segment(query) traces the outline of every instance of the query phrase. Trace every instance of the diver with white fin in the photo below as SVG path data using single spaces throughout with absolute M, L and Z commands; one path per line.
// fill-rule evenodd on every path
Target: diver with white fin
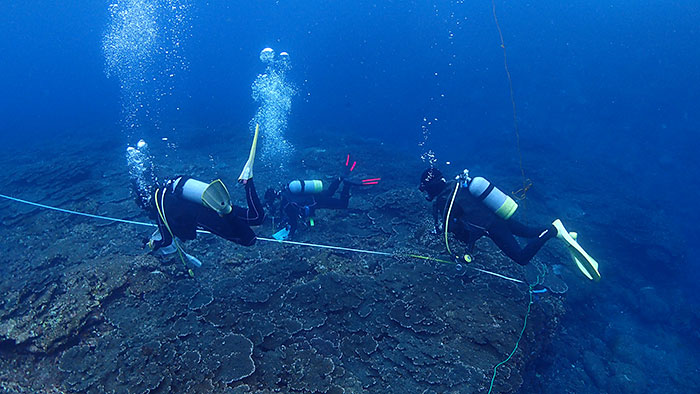
M 201 266 L 201 262 L 192 256 L 185 253 L 178 240 L 192 240 L 196 238 L 197 230 L 205 230 L 228 240 L 244 246 L 252 246 L 256 240 L 256 235 L 250 226 L 261 225 L 264 219 L 264 210 L 256 192 L 253 180 L 253 167 L 258 135 L 257 126 L 248 159 L 237 181 L 244 185 L 247 207 L 242 207 L 233 205 L 227 188 L 220 179 L 207 183 L 185 176 L 180 176 L 168 181 L 163 186 L 141 187 L 134 188 L 140 206 L 148 211 L 150 218 L 157 220 L 158 228 L 146 245 L 153 251 L 158 251 L 164 254 L 178 252 L 182 260 L 194 266 Z M 126 151 L 131 165 L 131 157 L 139 153 L 141 149 L 131 147 Z M 141 141 L 138 146 L 146 147 L 145 142 Z M 148 179 L 156 179 L 152 175 Z
M 433 201 L 433 212 L 436 233 L 443 233 L 448 252 L 460 262 L 471 262 L 470 254 L 462 256 L 455 255 L 450 249 L 447 239 L 447 232 L 454 234 L 457 239 L 467 244 L 470 253 L 479 237 L 487 236 L 511 259 L 520 265 L 526 265 L 547 241 L 556 237 L 564 241 L 573 258 L 576 265 L 587 278 L 596 281 L 601 280 L 597 262 L 585 252 L 576 240 L 577 234 L 568 232 L 558 218 L 549 226 L 533 227 L 523 224 L 512 218 L 518 206 L 512 198 L 502 192 L 486 179 L 479 177 L 470 178 L 467 169 L 453 181 L 447 182 L 443 175 L 437 168 L 430 167 L 421 174 L 419 190 L 426 194 L 427 201 Z M 521 247 L 516 236 L 530 240 L 525 247 Z

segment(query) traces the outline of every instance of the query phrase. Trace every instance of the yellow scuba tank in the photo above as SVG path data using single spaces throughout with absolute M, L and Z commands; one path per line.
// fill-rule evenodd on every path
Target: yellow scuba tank
M 469 179 L 467 187 L 471 195 L 481 201 L 488 208 L 501 218 L 507 220 L 514 214 L 518 207 L 518 204 L 509 196 L 504 193 L 483 177 L 477 177 Z
M 289 191 L 293 194 L 317 194 L 323 191 L 323 182 L 320 180 L 296 180 L 289 183 L 288 186 Z

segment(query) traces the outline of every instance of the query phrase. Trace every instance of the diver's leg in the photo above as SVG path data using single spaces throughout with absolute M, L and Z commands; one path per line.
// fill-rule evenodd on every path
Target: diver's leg
M 243 246 L 251 246 L 255 244 L 256 240 L 256 235 L 254 231 L 250 227 L 246 226 L 237 226 L 235 233 L 231 234 L 224 238 L 230 241 L 234 242 Z
M 231 214 L 222 216 L 210 209 L 204 207 L 199 212 L 197 219 L 197 223 L 199 227 L 220 237 L 244 246 L 250 246 L 255 243 L 256 235 L 245 221 Z
M 506 221 L 512 233 L 517 236 L 525 238 L 534 239 L 528 243 L 523 250 L 524 258 L 531 259 L 547 241 L 557 236 L 557 230 L 552 224 L 548 228 L 540 227 L 533 227 L 525 225 L 512 219 Z
M 216 233 L 216 235 L 228 240 L 236 243 L 243 246 L 251 246 L 255 244 L 256 240 L 256 234 L 250 227 L 243 223 L 239 221 L 236 223 L 229 223 L 229 225 L 225 231 L 221 231 Z
M 289 231 L 288 236 L 289 238 L 293 238 L 295 234 L 298 227 L 299 209 L 297 205 L 291 203 L 287 203 L 283 208 L 289 227 Z
M 509 257 L 518 264 L 523 265 L 527 264 L 535 255 L 545 243 L 554 237 L 556 233 L 549 230 L 542 231 L 539 235 L 522 248 L 511 231 L 510 227 L 505 220 L 499 220 L 488 229 L 488 235 L 498 247 Z
M 330 185 L 326 191 L 324 191 L 323 195 L 328 198 L 331 198 L 335 193 L 339 187 L 341 182 L 341 178 L 336 178 Z
M 556 236 L 556 232 L 549 229 L 541 231 L 522 249 L 511 231 L 511 227 L 507 221 L 499 220 L 488 230 L 488 235 L 505 254 L 517 263 L 523 265 L 527 264 L 548 240 Z
M 505 221 L 512 234 L 519 237 L 528 238 L 534 238 L 539 236 L 543 232 L 549 229 L 541 227 L 536 227 L 528 226 L 512 218 Z M 552 228 L 554 227 L 550 226 Z
M 257 226 L 262 224 L 265 216 L 263 207 L 256 192 L 253 180 L 251 177 L 245 184 L 245 189 L 247 208 L 235 206 L 233 208 L 233 215 L 247 223 L 249 225 Z
M 343 201 L 342 199 L 334 198 L 318 198 L 317 203 L 313 209 L 344 209 L 348 207 L 348 200 Z
M 523 265 L 527 264 L 530 259 L 522 259 L 522 250 L 519 244 L 505 222 L 502 220 L 497 220 L 488 230 L 488 235 L 500 249 L 502 251 L 511 259 L 517 263 Z
M 349 204 L 350 192 L 349 193 L 350 186 L 345 182 L 340 194 L 340 198 L 333 198 L 332 195 L 328 195 L 320 196 L 317 200 L 317 204 L 315 208 L 336 209 L 347 209 Z M 339 185 L 335 185 L 335 190 L 334 188 L 333 193 L 337 190 L 338 186 Z
M 348 183 L 344 183 L 340 195 L 340 201 L 341 199 L 343 206 L 344 204 L 343 208 L 347 208 L 349 204 L 350 194 L 350 184 Z
M 521 252 L 520 260 L 526 262 L 520 264 L 525 264 L 531 260 L 534 256 L 542 247 L 546 242 L 556 236 L 556 231 L 546 230 L 544 232 L 540 233 L 540 235 L 529 242 Z

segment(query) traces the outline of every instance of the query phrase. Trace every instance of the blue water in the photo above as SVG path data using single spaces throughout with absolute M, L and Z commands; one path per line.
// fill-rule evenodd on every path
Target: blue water
M 492 170 L 491 177 L 508 180 L 507 188 L 518 189 L 521 168 L 504 57 L 490 1 L 253 1 L 160 1 L 156 4 L 183 5 L 177 59 L 158 56 L 143 78 L 158 76 L 143 99 L 150 111 L 135 128 L 124 123 L 125 96 L 118 77 L 107 77 L 103 39 L 110 26 L 109 2 L 7 1 L 0 4 L 0 142 L 31 146 L 32 140 L 42 140 L 70 150 L 69 136 L 78 130 L 97 140 L 108 138 L 123 142 L 117 151 L 145 136 L 182 142 L 193 128 L 204 133 L 231 125 L 246 129 L 258 106 L 251 96 L 251 84 L 264 68 L 258 57 L 263 47 L 289 52 L 293 66 L 285 76 L 296 89 L 284 134 L 295 147 L 313 146 L 322 132 L 379 140 L 416 161 L 429 150 L 435 151 L 437 164 L 455 173 L 465 167 Z M 700 215 L 695 205 L 700 192 L 697 136 L 700 129 L 700 3 L 691 0 L 665 1 L 507 2 L 496 0 L 496 10 L 506 49 L 516 107 L 523 171 L 533 182 L 528 204 L 554 210 L 551 215 L 564 215 L 570 201 L 586 212 L 583 222 L 600 253 L 603 281 L 588 301 L 571 297 L 567 329 L 585 331 L 588 318 L 597 329 L 616 323 L 621 310 L 634 316 L 624 320 L 625 330 L 650 332 L 652 336 L 668 331 L 698 354 L 698 245 L 695 234 Z M 653 287 L 662 305 L 662 320 L 646 316 L 647 301 L 640 288 Z M 674 357 L 672 342 L 657 338 L 669 358 Z M 554 344 L 551 353 L 561 354 L 566 344 Z M 539 374 L 555 374 L 553 367 L 543 368 Z M 163 70 L 171 70 L 174 76 L 162 77 Z M 158 21 L 165 29 L 171 21 Z M 698 364 L 686 366 L 697 372 Z

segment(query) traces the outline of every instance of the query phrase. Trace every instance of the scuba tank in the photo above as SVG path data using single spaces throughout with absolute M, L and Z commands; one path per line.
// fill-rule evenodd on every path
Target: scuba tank
M 505 220 L 509 219 L 515 212 L 519 205 L 510 197 L 497 188 L 489 181 L 482 177 L 468 178 L 468 170 L 464 170 L 464 173 L 457 177 L 462 181 L 462 185 L 467 187 L 471 195 L 480 201 L 495 214 Z
M 232 211 L 232 207 L 228 191 L 222 181 L 218 179 L 208 184 L 195 179 L 179 177 L 173 185 L 176 196 L 178 193 L 178 189 L 180 189 L 182 198 L 188 201 L 203 205 L 214 210 L 221 216 L 227 215 Z M 185 182 L 181 185 L 179 184 Z
M 308 219 L 309 225 L 313 227 L 315 224 L 313 216 L 313 211 L 311 207 L 316 204 L 315 198 L 306 196 L 322 193 L 323 189 L 323 182 L 320 180 L 296 180 L 291 182 L 287 185 L 287 189 L 293 200 L 297 200 L 300 209 L 299 214 L 302 220 Z
M 323 182 L 320 180 L 296 180 L 289 183 L 288 186 L 289 191 L 293 194 L 317 194 L 323 191 Z

